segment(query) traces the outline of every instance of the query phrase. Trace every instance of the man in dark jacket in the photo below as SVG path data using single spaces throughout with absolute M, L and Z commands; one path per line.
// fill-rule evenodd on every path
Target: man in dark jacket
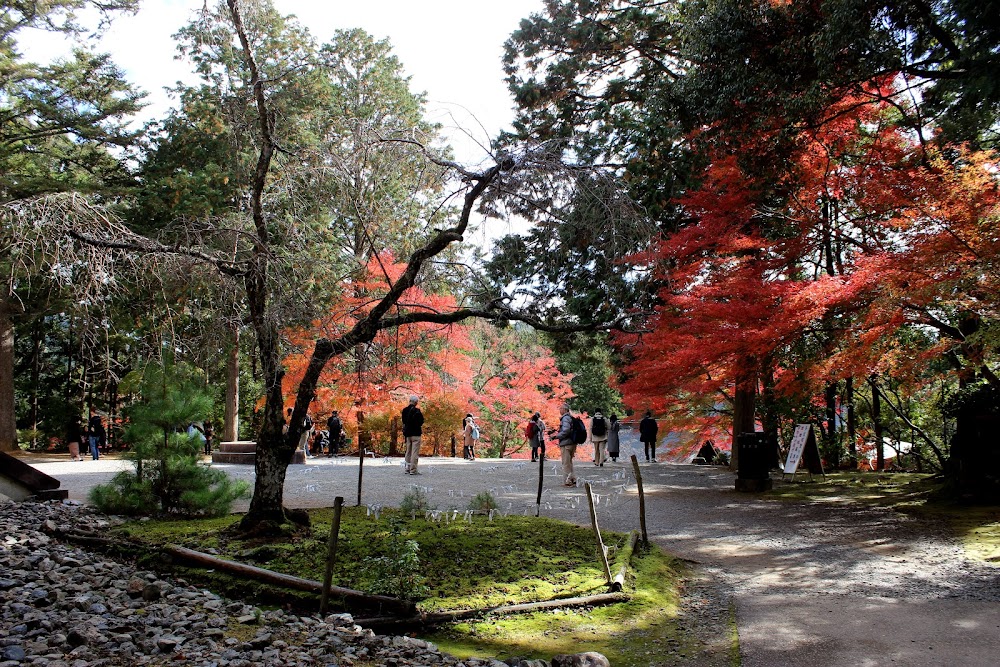
M 409 405 L 403 409 L 401 414 L 402 424 L 402 430 L 405 446 L 405 474 L 415 475 L 420 474 L 417 470 L 424 418 L 421 411 L 417 406 L 419 396 L 411 395 L 409 401 Z
M 644 444 L 645 462 L 656 461 L 655 452 L 657 439 L 658 425 L 651 415 L 651 411 L 647 411 L 644 418 L 640 422 L 639 427 L 640 441 Z
M 334 456 L 339 455 L 343 434 L 343 427 L 337 410 L 333 410 L 327 421 L 327 427 L 329 443 L 329 451 L 328 456 Z

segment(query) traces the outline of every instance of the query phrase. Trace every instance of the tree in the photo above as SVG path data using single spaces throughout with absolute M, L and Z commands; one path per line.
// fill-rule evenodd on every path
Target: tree
M 538 327 L 557 330 L 586 330 L 596 326 L 588 321 L 540 322 L 528 308 L 524 313 L 511 308 L 509 295 L 493 294 L 446 311 L 401 312 L 396 308 L 405 303 L 411 289 L 427 278 L 431 264 L 464 238 L 474 210 L 521 186 L 515 177 L 530 173 L 560 185 L 565 193 L 585 170 L 563 167 L 544 145 L 500 152 L 490 166 L 476 170 L 465 169 L 419 141 L 411 134 L 373 137 L 369 150 L 410 151 L 442 189 L 432 215 L 418 221 L 413 248 L 401 273 L 380 293 L 368 295 L 372 307 L 348 328 L 316 340 L 296 391 L 290 428 L 283 434 L 284 378 L 282 331 L 289 325 L 303 322 L 312 304 L 291 286 L 313 289 L 307 271 L 311 265 L 303 262 L 303 238 L 331 230 L 321 214 L 323 206 L 295 206 L 303 178 L 310 172 L 293 141 L 304 119 L 277 113 L 277 104 L 284 93 L 297 98 L 312 83 L 315 64 L 297 47 L 288 60 L 268 48 L 263 34 L 274 28 L 274 12 L 266 2 L 255 3 L 226 0 L 212 44 L 233 57 L 224 82 L 253 100 L 245 132 L 257 151 L 253 169 L 240 198 L 241 206 L 228 214 L 226 231 L 233 243 L 224 250 L 208 244 L 165 243 L 128 229 L 106 212 L 77 217 L 71 229 L 62 216 L 48 216 L 43 227 L 48 239 L 71 238 L 87 247 L 143 261 L 169 256 L 208 265 L 240 286 L 247 321 L 254 335 L 258 365 L 265 385 L 256 461 L 256 485 L 243 526 L 248 529 L 287 518 L 282 502 L 285 473 L 301 433 L 301 426 L 328 362 L 374 340 L 380 331 L 422 322 L 445 325 L 471 318 L 524 321 Z M 40 204 L 35 202 L 6 211 L 16 223 L 21 215 Z M 349 275 L 335 284 L 349 291 Z M 442 203 L 455 202 L 454 213 Z
M 201 422 L 210 411 L 211 400 L 196 370 L 182 364 L 173 364 L 169 359 L 166 363 L 152 362 L 125 378 L 124 390 L 138 394 L 139 400 L 130 406 L 126 440 L 132 445 L 128 457 L 134 463 L 134 472 L 121 471 L 109 484 L 96 486 L 89 496 L 102 511 L 118 514 L 142 514 L 159 513 L 186 516 L 222 516 L 229 513 L 232 502 L 247 494 L 248 486 L 244 481 L 233 482 L 224 471 L 201 466 L 202 441 L 184 430 L 193 422 Z
M 121 157 L 114 156 L 107 148 L 125 148 L 133 142 L 133 135 L 124 125 L 126 119 L 139 108 L 140 97 L 125 81 L 123 75 L 107 56 L 76 48 L 71 57 L 44 64 L 25 61 L 17 49 L 17 34 L 29 28 L 61 32 L 69 36 L 83 34 L 84 28 L 75 21 L 74 11 L 93 6 L 100 10 L 106 20 L 113 12 L 133 10 L 138 4 L 133 0 L 116 0 L 94 3 L 83 0 L 61 0 L 47 3 L 17 3 L 5 9 L 0 20 L 0 144 L 0 205 L 20 201 L 36 195 L 73 190 L 91 192 L 128 185 L 128 172 Z M 0 451 L 11 451 L 17 446 L 14 394 L 14 328 L 18 319 L 32 315 L 25 311 L 29 305 L 46 311 L 46 289 L 51 286 L 37 271 L 39 265 L 51 261 L 52 249 L 43 250 L 51 256 L 46 260 L 20 243 L 6 230 L 0 230 L 0 266 L 8 279 L 0 299 Z

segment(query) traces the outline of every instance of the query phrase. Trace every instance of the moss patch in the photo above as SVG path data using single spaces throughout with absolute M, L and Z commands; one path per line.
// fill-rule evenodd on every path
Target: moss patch
M 516 616 L 487 618 L 481 621 L 455 624 L 428 637 L 446 651 L 460 657 L 497 657 L 501 660 L 512 657 L 549 659 L 553 654 L 586 651 L 597 651 L 607 656 L 613 665 L 662 665 L 681 664 L 699 648 L 694 638 L 684 635 L 677 626 L 678 604 L 678 587 L 683 571 L 682 564 L 657 549 L 635 559 L 635 582 L 629 591 L 633 597 L 628 603 L 581 609 L 559 609 Z
M 604 574 L 596 559 L 596 547 L 591 530 L 551 519 L 517 516 L 440 523 L 406 516 L 403 522 L 404 537 L 420 544 L 420 570 L 431 593 L 418 604 L 425 611 L 490 607 L 606 592 Z M 678 625 L 678 598 L 684 565 L 657 549 L 635 555 L 627 589 L 633 598 L 626 603 L 582 609 L 563 609 L 456 624 L 427 636 L 444 650 L 459 656 L 551 658 L 554 654 L 593 650 L 606 654 L 615 666 L 682 664 L 700 648 L 697 639 L 685 634 Z M 323 578 L 332 509 L 311 510 L 312 526 L 274 541 L 240 541 L 231 529 L 241 517 L 193 521 L 136 521 L 117 529 L 132 539 L 156 546 L 172 543 L 287 574 L 318 580 Z M 399 513 L 386 509 L 378 519 L 367 516 L 364 508 L 344 508 L 333 584 L 363 590 L 366 585 L 361 562 L 377 555 Z M 276 589 L 221 573 L 183 567 L 146 555 L 147 566 L 171 570 L 188 581 L 254 604 L 290 604 L 307 612 L 317 609 L 316 596 Z M 609 532 L 602 534 L 611 554 L 613 572 L 624 561 L 628 536 Z M 247 628 L 229 628 L 233 634 L 246 633 Z

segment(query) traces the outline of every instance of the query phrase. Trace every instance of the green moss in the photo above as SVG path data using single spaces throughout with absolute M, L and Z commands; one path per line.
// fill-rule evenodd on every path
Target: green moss
M 475 516 L 471 522 L 435 523 L 419 518 L 403 521 L 404 537 L 419 542 L 421 569 L 431 590 L 418 606 L 425 611 L 488 607 L 607 592 L 603 569 L 598 563 L 592 531 L 552 519 L 514 516 L 494 518 Z M 430 636 L 442 649 L 460 656 L 515 656 L 549 658 L 554 654 L 593 650 L 606 654 L 614 665 L 680 664 L 682 654 L 694 650 L 695 638 L 686 638 L 677 625 L 678 585 L 684 566 L 656 548 L 633 556 L 633 571 L 627 583 L 632 599 L 625 603 L 585 609 L 564 609 L 457 624 Z M 219 556 L 310 579 L 322 580 L 326 561 L 326 544 L 332 520 L 332 509 L 310 511 L 311 527 L 275 541 L 241 541 L 231 529 L 240 517 L 197 521 L 147 521 L 130 523 L 118 529 L 129 536 L 154 545 L 173 543 L 201 551 L 212 548 Z M 361 508 L 344 508 L 333 583 L 350 588 L 364 588 L 362 561 L 380 554 L 380 546 L 389 534 L 391 520 L 401 514 L 387 509 L 377 521 Z M 158 570 L 170 565 L 176 575 L 212 590 L 256 604 L 290 604 L 308 611 L 316 609 L 316 596 L 277 589 L 221 573 L 183 567 L 160 560 Z M 608 533 L 602 534 L 614 557 L 612 572 L 627 558 L 627 535 Z
M 584 609 L 561 609 L 457 624 L 428 637 L 444 650 L 460 657 L 519 657 L 549 659 L 553 654 L 592 651 L 603 653 L 615 665 L 679 664 L 696 649 L 694 639 L 684 635 L 677 626 L 678 604 L 677 586 L 683 569 L 680 563 L 655 548 L 636 560 L 635 587 L 629 591 L 633 599 L 624 603 Z

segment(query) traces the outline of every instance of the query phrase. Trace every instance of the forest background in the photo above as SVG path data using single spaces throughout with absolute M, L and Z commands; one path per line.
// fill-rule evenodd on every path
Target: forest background
M 150 359 L 167 358 L 199 368 L 218 397 L 212 414 L 224 437 L 270 441 L 286 405 L 319 421 L 338 408 L 388 451 L 405 395 L 422 395 L 429 423 L 428 450 L 444 454 L 466 411 L 482 417 L 490 453 L 504 455 L 524 447 L 520 428 L 534 409 L 554 425 L 557 405 L 567 399 L 579 410 L 654 410 L 682 459 L 708 438 L 727 448 L 733 434 L 762 428 L 786 443 L 796 423 L 816 423 L 828 465 L 885 467 L 887 443 L 897 464 L 942 471 L 963 495 L 995 499 L 1000 453 L 997 443 L 997 131 L 1000 12 L 995 2 L 946 1 L 686 2 L 553 0 L 509 37 L 504 62 L 518 114 L 514 129 L 494 139 L 488 168 L 458 166 L 386 43 L 347 29 L 325 44 L 265 2 L 224 2 L 208 8 L 177 35 L 178 49 L 201 79 L 174 89 L 178 107 L 137 131 L 126 126 L 142 101 L 109 58 L 89 49 L 50 63 L 27 62 L 16 49 L 19 31 L 31 27 L 75 33 L 72 13 L 90 2 L 3 3 L 0 117 L 5 291 L 0 314 L 0 448 L 60 438 L 70 414 L 101 413 L 114 422 L 133 397 L 121 391 L 123 378 Z M 486 250 L 462 245 L 474 211 L 483 225 L 516 215 L 525 225 Z M 109 17 L 135 2 L 101 2 Z

